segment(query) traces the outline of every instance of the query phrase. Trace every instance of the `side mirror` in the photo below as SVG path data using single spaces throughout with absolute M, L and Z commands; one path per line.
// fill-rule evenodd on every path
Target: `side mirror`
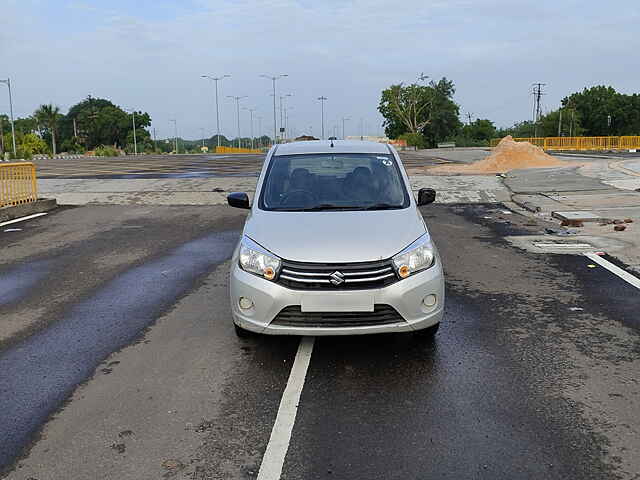
M 250 205 L 248 195 L 243 192 L 231 192 L 227 197 L 228 205 L 232 207 L 240 208 L 245 209 L 250 209 Z
M 418 199 L 417 203 L 419 207 L 420 206 L 426 205 L 434 202 L 436 198 L 436 190 L 429 188 L 421 188 L 418 193 Z

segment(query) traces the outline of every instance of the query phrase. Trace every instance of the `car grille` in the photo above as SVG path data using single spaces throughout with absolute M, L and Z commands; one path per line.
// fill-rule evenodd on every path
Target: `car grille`
M 282 285 L 289 288 L 301 290 L 348 290 L 380 288 L 396 282 L 398 278 L 390 260 L 369 262 L 338 264 L 328 263 L 308 263 L 288 261 L 284 260 L 277 281 Z
M 304 327 L 317 328 L 324 327 L 328 328 L 343 327 L 376 326 L 404 322 L 402 316 L 392 307 L 388 305 L 376 304 L 373 312 L 302 312 L 300 306 L 289 306 L 280 311 L 270 325 L 297 327 Z

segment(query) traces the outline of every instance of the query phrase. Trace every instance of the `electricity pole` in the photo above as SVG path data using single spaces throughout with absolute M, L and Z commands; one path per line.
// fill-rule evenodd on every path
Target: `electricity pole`
M 327 97 L 323 96 L 321 96 L 317 98 L 319 99 L 321 103 L 321 139 L 323 140 L 325 139 L 324 124 L 324 103 L 327 99 Z
M 215 82 L 215 93 L 216 115 L 217 141 L 217 146 L 220 147 L 220 126 L 219 115 L 218 94 L 218 81 L 219 81 L 225 78 L 230 78 L 232 75 L 225 75 L 218 77 L 214 77 L 207 75 L 203 75 L 201 76 Z
M 238 143 L 238 147 L 239 149 L 241 145 L 240 142 L 241 142 L 240 137 L 240 112 L 239 101 L 244 98 L 247 98 L 247 96 L 227 96 L 227 98 L 235 99 L 237 108 L 237 127 Z
M 468 118 L 468 124 L 471 125 L 472 121 L 472 117 L 473 113 L 466 112 L 468 113 L 466 114 Z
M 258 116 L 258 143 L 259 147 L 262 147 L 262 116 Z
M 274 136 L 273 140 L 275 144 L 277 141 L 277 129 L 276 106 L 276 80 L 289 76 L 287 74 L 283 74 L 276 76 L 272 76 L 263 74 L 259 76 L 265 78 L 272 80 L 273 88 L 273 110 L 274 132 Z
M 558 135 L 556 136 L 560 137 L 561 136 L 562 122 L 562 109 L 559 109 L 559 116 L 558 131 Z
M 538 122 L 542 114 L 541 98 L 544 94 L 543 91 L 543 87 L 547 85 L 544 83 L 533 83 L 533 89 L 532 94 L 534 98 L 534 137 L 538 137 Z
M 14 119 L 13 115 L 12 100 L 11 86 L 10 79 L 8 78 L 4 80 L 0 80 L 0 83 L 5 83 L 8 87 L 9 100 L 10 112 L 10 117 L 12 136 L 13 150 L 14 156 L 17 156 L 16 140 L 15 135 Z

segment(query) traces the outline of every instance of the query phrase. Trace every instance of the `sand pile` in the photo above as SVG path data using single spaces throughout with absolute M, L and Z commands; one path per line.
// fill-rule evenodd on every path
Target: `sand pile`
M 536 146 L 528 142 L 515 142 L 511 136 L 505 136 L 493 150 L 490 156 L 484 159 L 468 165 L 447 165 L 439 166 L 429 170 L 429 172 L 445 172 L 474 174 L 491 173 L 503 173 L 508 171 L 517 169 L 538 168 L 565 166 L 571 165 L 571 163 L 562 161 L 552 156 L 545 153 L 542 148 Z

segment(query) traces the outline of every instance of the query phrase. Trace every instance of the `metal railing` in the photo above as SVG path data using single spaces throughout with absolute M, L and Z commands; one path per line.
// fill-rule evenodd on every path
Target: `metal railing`
M 37 201 L 38 196 L 37 191 L 37 186 L 36 169 L 34 164 L 30 162 L 19 162 L 17 163 L 0 163 L 0 207 L 13 206 Z
M 580 151 L 619 150 L 640 149 L 640 136 L 603 136 L 601 137 L 546 137 L 514 138 L 514 141 L 521 142 L 529 142 L 546 150 L 563 151 L 575 150 Z M 501 139 L 492 139 L 490 143 L 490 147 L 494 147 L 499 143 Z
M 263 153 L 262 150 L 258 149 L 244 148 L 230 147 L 222 146 L 217 146 L 215 152 L 218 153 L 246 153 L 250 154 L 257 153 Z

